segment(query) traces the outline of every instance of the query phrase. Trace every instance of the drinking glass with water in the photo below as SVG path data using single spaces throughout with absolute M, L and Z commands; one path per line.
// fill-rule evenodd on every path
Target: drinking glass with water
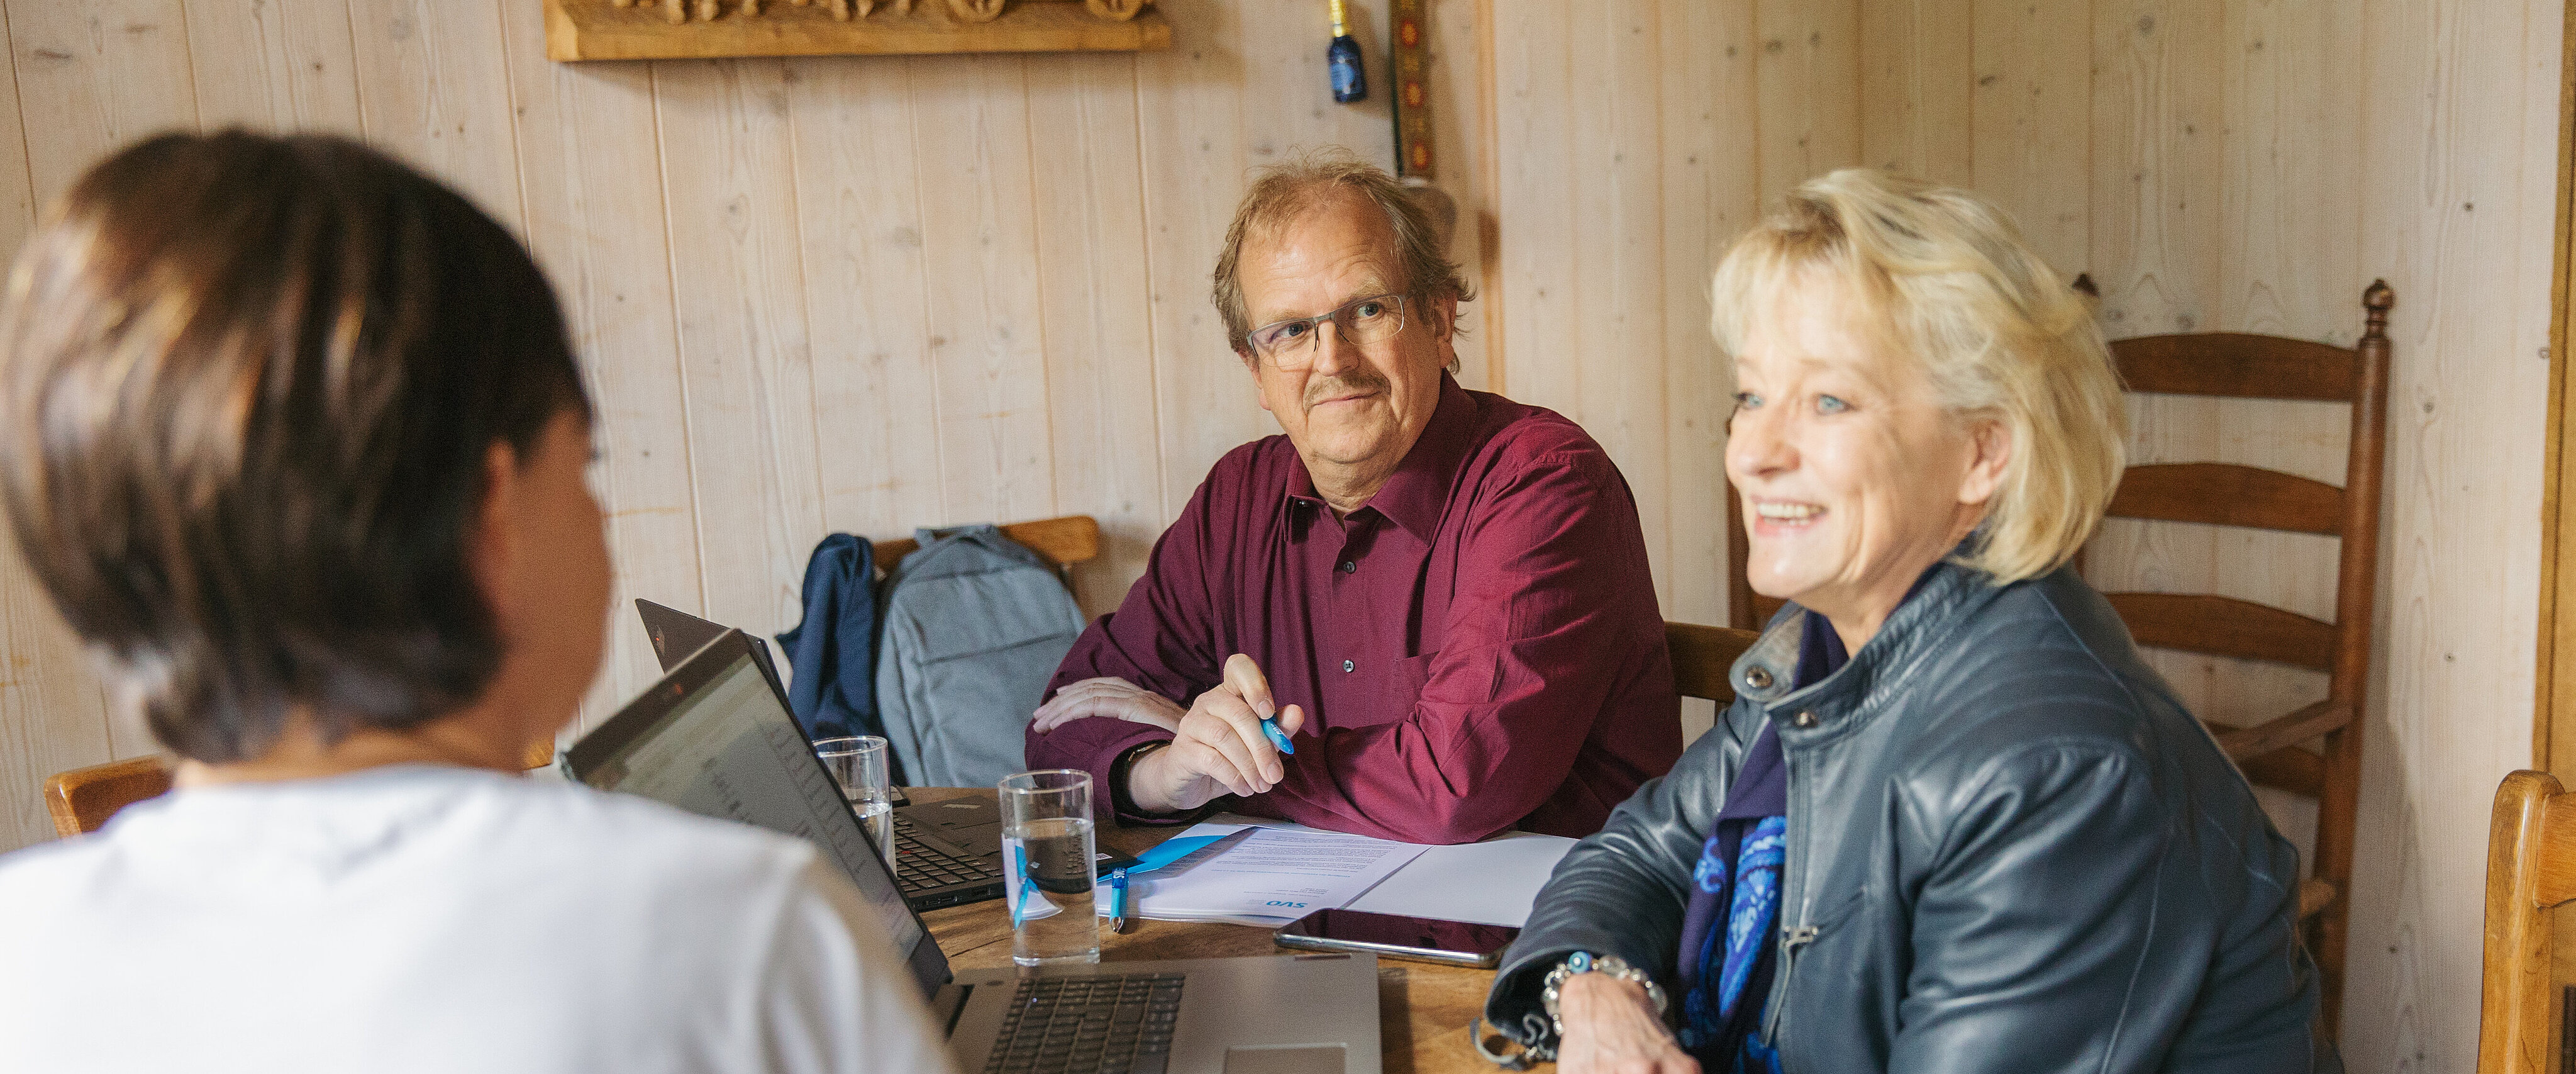
M 887 760 L 887 741 L 879 736 L 832 737 L 816 741 L 813 746 L 892 873 L 898 866 L 892 820 L 892 802 Z
M 1040 770 L 1008 776 L 998 783 L 1002 817 L 1005 894 L 1013 922 L 1013 959 L 1021 966 L 1098 962 L 1099 944 L 1093 897 L 1095 851 L 1091 776 L 1079 770 Z

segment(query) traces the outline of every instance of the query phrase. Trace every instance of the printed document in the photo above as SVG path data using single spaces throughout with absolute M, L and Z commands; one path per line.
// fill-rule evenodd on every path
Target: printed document
M 1182 836 L 1223 836 L 1248 826 L 1260 829 L 1248 839 L 1203 859 L 1197 853 L 1129 881 L 1130 916 L 1164 920 L 1214 920 L 1275 927 L 1317 910 L 1343 907 L 1428 850 L 1426 846 L 1325 831 L 1271 820 L 1254 824 L 1244 818 L 1222 816 L 1188 829 Z M 1097 911 L 1108 913 L 1109 889 L 1105 882 L 1095 889 Z

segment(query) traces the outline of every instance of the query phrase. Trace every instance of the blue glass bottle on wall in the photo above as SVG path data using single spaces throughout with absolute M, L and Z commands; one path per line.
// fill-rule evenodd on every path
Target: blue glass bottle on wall
M 1333 97 L 1337 102 L 1348 103 L 1366 100 L 1367 88 L 1359 45 L 1347 30 L 1344 0 L 1330 0 L 1333 37 L 1327 57 Z

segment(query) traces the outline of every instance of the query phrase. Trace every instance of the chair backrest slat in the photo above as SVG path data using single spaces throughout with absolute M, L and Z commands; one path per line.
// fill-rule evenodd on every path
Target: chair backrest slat
M 172 771 L 167 761 L 159 756 L 146 756 L 57 773 L 47 780 L 43 797 L 59 835 L 67 837 L 94 832 L 124 806 L 160 795 L 171 788 Z
M 2245 659 L 2256 659 L 2329 672 L 2333 667 L 2337 637 L 2335 625 L 2266 605 L 2216 595 L 2147 593 L 2105 594 L 2139 645 Z
M 2110 347 L 2129 391 L 2242 398 L 2352 402 L 2359 388 L 2360 362 L 2354 350 L 2306 341 L 2236 332 L 2141 337 L 2114 341 Z
M 1735 699 L 1730 677 L 1732 664 L 1759 638 L 1758 632 L 1736 629 L 1667 621 L 1667 639 L 1678 692 L 1683 696 L 1710 699 L 1724 707 Z
M 2128 468 L 2106 512 L 2113 517 L 2201 523 L 2337 536 L 2343 532 L 2345 508 L 2340 487 L 2279 471 L 2228 463 L 2143 464 Z
M 1078 515 L 1004 525 L 998 527 L 1006 536 L 1062 567 L 1090 561 L 1099 555 L 1101 538 L 1099 525 L 1092 516 Z M 919 543 L 910 537 L 871 542 L 873 559 L 880 570 L 891 571 L 901 559 L 919 549 Z

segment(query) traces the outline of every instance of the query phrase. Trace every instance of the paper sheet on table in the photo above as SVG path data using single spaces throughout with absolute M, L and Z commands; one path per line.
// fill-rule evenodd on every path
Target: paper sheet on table
M 1429 847 L 1399 871 L 1346 906 L 1347 910 L 1517 927 L 1524 925 L 1537 894 L 1558 862 L 1576 841 L 1569 838 L 1513 831 L 1475 844 Z
M 1129 916 L 1163 920 L 1218 920 L 1274 927 L 1316 910 L 1343 907 L 1412 861 L 1429 847 L 1313 829 L 1302 825 L 1222 816 L 1184 831 L 1183 836 L 1227 834 L 1249 825 L 1262 831 L 1209 859 L 1185 858 L 1151 874 L 1130 878 Z M 1104 915 L 1109 911 L 1109 887 L 1105 883 L 1095 887 L 1095 908 Z

